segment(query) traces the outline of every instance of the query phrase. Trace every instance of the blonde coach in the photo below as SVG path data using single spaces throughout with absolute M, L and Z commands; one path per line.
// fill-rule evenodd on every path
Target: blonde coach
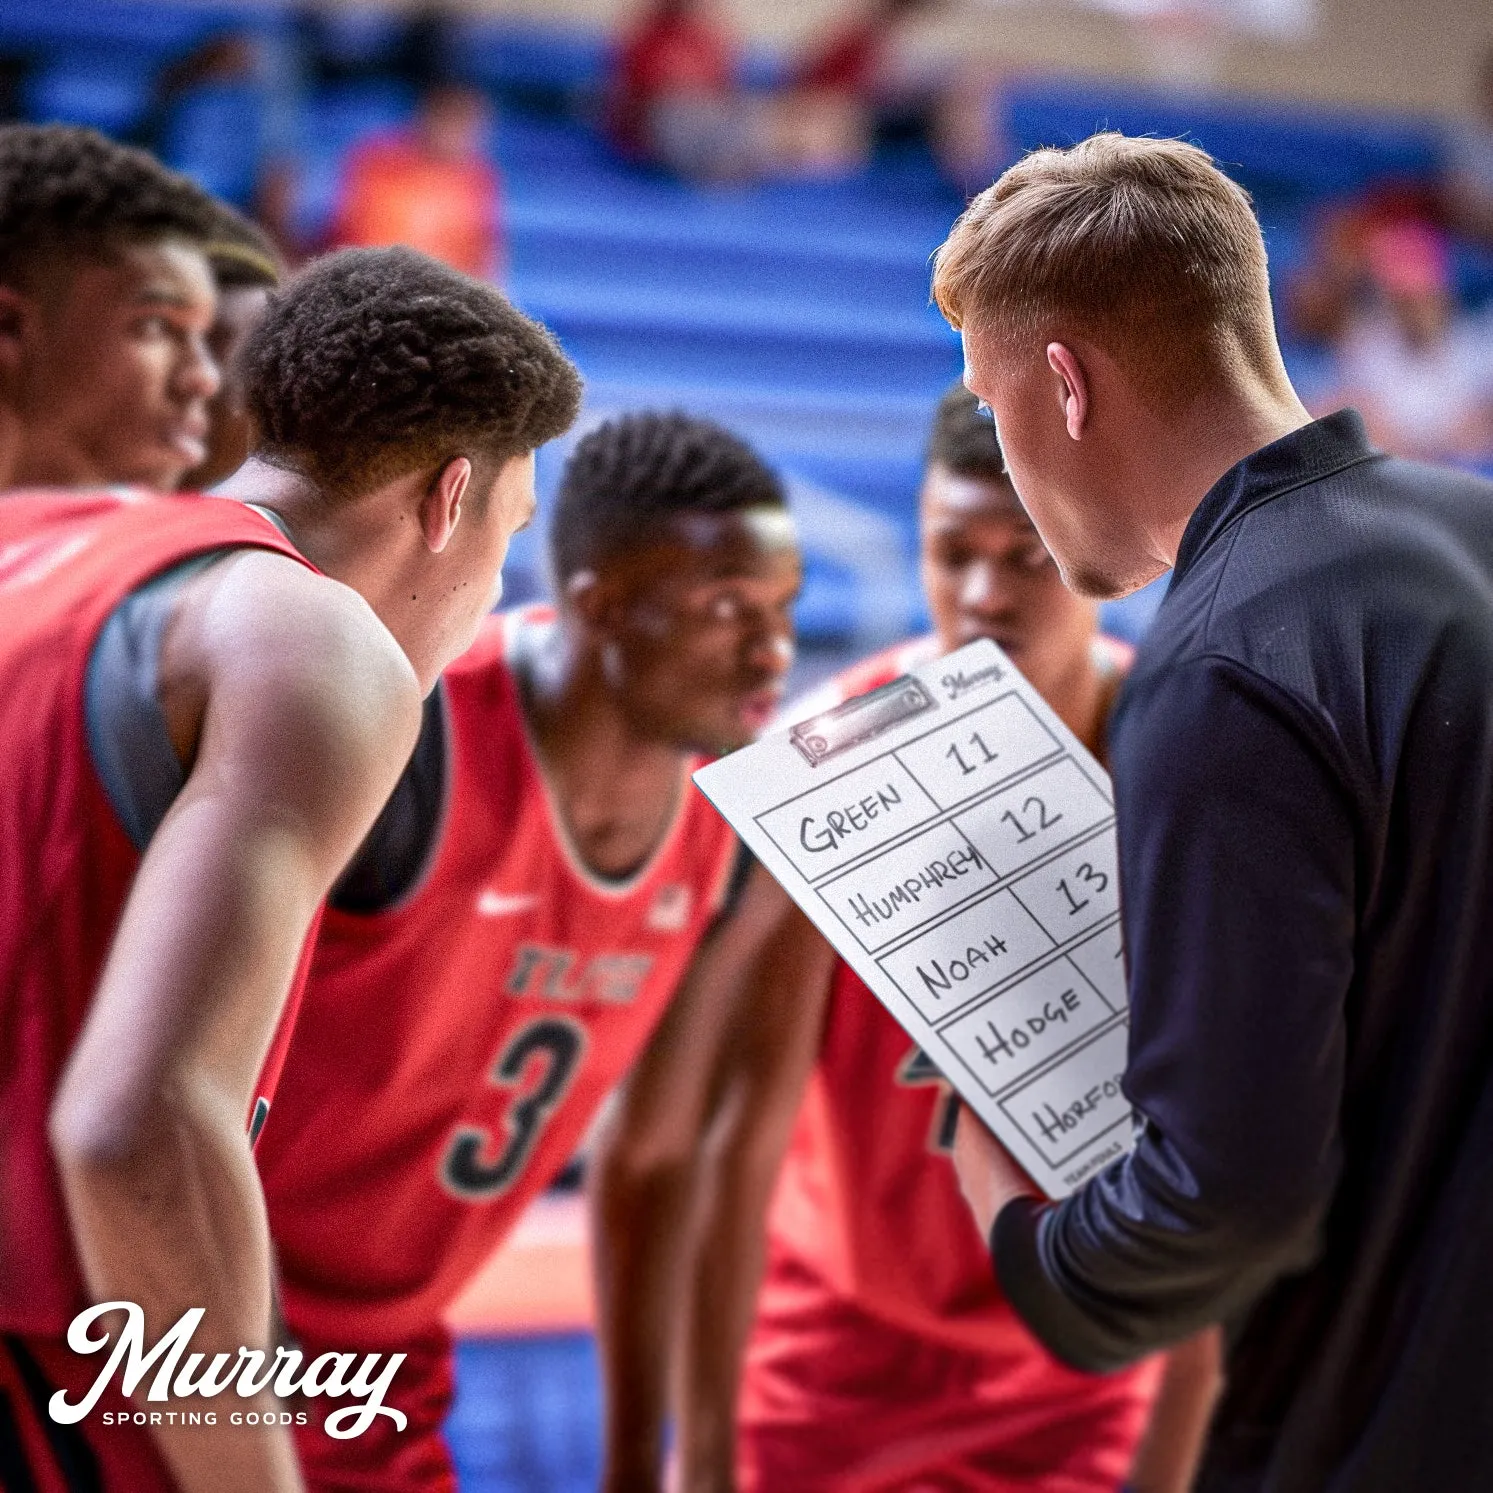
M 1070 150 L 1032 153 L 972 203 L 937 256 L 934 296 L 964 337 L 968 386 L 993 408 L 1014 485 L 1071 586 L 1089 596 L 1119 596 L 1173 566 L 1173 583 L 1118 709 L 1112 740 L 1133 1023 L 1125 1086 L 1142 1122 L 1137 1149 L 1058 1206 L 1044 1206 L 991 1137 L 965 1117 L 956 1159 L 1009 1299 L 1051 1351 L 1081 1368 L 1109 1369 L 1217 1320 L 1229 1327 L 1228 1382 L 1198 1486 L 1207 1493 L 1390 1493 L 1493 1488 L 1493 634 L 1493 484 L 1376 454 L 1351 410 L 1313 422 L 1291 389 L 1275 340 L 1262 238 L 1246 197 L 1199 150 L 1178 142 L 1099 135 Z

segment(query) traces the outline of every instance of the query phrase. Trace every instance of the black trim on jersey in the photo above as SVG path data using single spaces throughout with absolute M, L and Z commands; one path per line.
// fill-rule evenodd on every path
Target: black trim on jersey
M 400 904 L 416 890 L 436 859 L 444 827 L 446 803 L 452 775 L 448 747 L 450 728 L 446 710 L 444 684 L 439 682 L 424 703 L 421 729 L 412 756 L 372 828 L 333 888 L 328 903 L 337 910 L 366 916 L 386 911 Z
M 17 1369 L 33 1411 L 44 1433 L 56 1467 L 69 1493 L 104 1493 L 102 1476 L 95 1452 L 77 1426 L 58 1424 L 51 1419 L 48 1408 L 54 1389 L 21 1339 L 13 1334 L 4 1334 L 4 1345 Z M 27 1478 L 32 1475 L 25 1461 L 24 1448 L 8 1402 L 4 1402 L 5 1417 L 0 1417 L 0 1457 L 17 1456 Z M 9 1433 L 14 1436 L 13 1450 L 6 1442 L 5 1418 L 9 1419 Z M 9 1471 L 5 1461 L 0 1461 L 0 1470 Z M 20 1493 L 28 1487 L 18 1480 Z M 9 1491 L 12 1484 L 8 1481 L 2 1485 Z
M 25 1457 L 25 1449 L 10 1397 L 6 1392 L 0 1390 L 0 1488 L 10 1493 L 37 1493 L 37 1486 Z
M 757 860 L 746 844 L 738 841 L 736 852 L 717 915 L 717 922 L 733 913 L 740 902 Z
M 158 693 L 161 645 L 185 585 L 231 551 L 221 548 L 187 558 L 141 584 L 122 599 L 108 617 L 93 644 L 88 661 L 85 688 L 85 724 L 91 760 L 114 812 L 136 850 L 143 853 L 186 781 L 187 769 L 177 755 Z

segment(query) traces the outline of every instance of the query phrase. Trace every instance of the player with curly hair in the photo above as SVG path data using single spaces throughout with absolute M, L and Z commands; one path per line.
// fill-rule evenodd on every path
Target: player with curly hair
M 0 487 L 134 482 L 167 490 L 204 457 L 208 404 L 219 383 L 205 340 L 214 315 L 214 285 L 204 250 L 221 222 L 221 207 L 201 189 L 144 154 L 77 127 L 13 125 L 0 128 Z
M 533 512 L 533 449 L 568 428 L 579 406 L 579 377 L 551 337 L 493 290 L 408 250 L 350 252 L 316 263 L 274 301 L 246 348 L 247 399 L 265 439 L 224 498 L 119 490 L 13 491 L 0 496 L 0 1188 L 0 1478 L 7 1486 L 96 1487 L 115 1493 L 286 1493 L 300 1487 L 289 1431 L 259 1423 L 267 1398 L 180 1398 L 198 1363 L 269 1345 L 269 1238 L 249 1135 L 266 1122 L 319 904 L 387 800 L 419 734 L 421 695 L 472 641 L 491 603 L 509 537 Z M 114 1380 L 88 1419 L 68 1425 L 54 1415 L 53 1391 L 77 1405 L 105 1367 L 68 1329 L 88 1300 L 137 1304 L 149 1346 L 193 1308 L 206 1309 L 171 1401 L 130 1404 Z
M 1217 1346 L 1205 1336 L 1160 1360 L 1110 1377 L 1080 1374 L 1051 1359 L 1001 1295 L 949 1163 L 959 1102 L 940 1072 L 760 867 L 745 887 L 773 926 L 762 960 L 734 990 L 718 993 L 715 1023 L 640 1064 L 597 1152 L 593 1185 L 607 1226 L 593 1243 L 600 1281 L 608 1411 L 606 1491 L 660 1486 L 666 1388 L 673 1387 L 678 1486 L 760 1493 L 880 1493 L 941 1489 L 972 1493 L 1112 1493 L 1126 1481 L 1148 1493 L 1187 1489 L 1216 1387 Z M 935 631 L 858 663 L 791 710 L 801 720 L 979 638 L 996 640 L 1076 734 L 1100 755 L 1130 650 L 1097 632 L 1097 607 L 1068 591 L 1010 484 L 994 424 L 961 385 L 951 387 L 935 412 L 920 503 L 921 573 Z
M 305 1351 L 407 1353 L 386 1402 L 410 1416 L 403 1432 L 382 1419 L 355 1440 L 332 1440 L 315 1418 L 296 1435 L 311 1488 L 451 1493 L 456 1482 L 440 1431 L 453 1380 L 445 1311 L 534 1198 L 566 1164 L 603 1099 L 644 1048 L 687 1040 L 717 984 L 707 971 L 753 931 L 747 908 L 725 917 L 737 854 L 733 836 L 688 777 L 704 756 L 745 743 L 773 712 L 791 656 L 791 611 L 801 567 L 780 484 L 746 445 L 714 424 L 678 415 L 637 414 L 606 423 L 579 442 L 563 477 L 550 537 L 557 610 L 523 609 L 491 619 L 475 647 L 444 674 L 399 788 L 331 898 L 276 1113 L 259 1150 L 287 1324 Z

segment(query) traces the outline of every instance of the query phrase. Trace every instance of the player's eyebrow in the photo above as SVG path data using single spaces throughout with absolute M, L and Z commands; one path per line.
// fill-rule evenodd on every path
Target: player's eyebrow
M 195 299 L 183 291 L 158 285 L 148 285 L 141 288 L 133 298 L 133 305 L 160 306 L 187 309 L 196 305 Z

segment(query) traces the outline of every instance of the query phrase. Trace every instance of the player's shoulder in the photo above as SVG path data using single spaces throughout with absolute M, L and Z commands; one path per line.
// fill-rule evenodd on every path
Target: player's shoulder
M 368 602 L 350 587 L 307 566 L 292 555 L 271 549 L 245 548 L 208 569 L 185 597 L 173 622 L 174 644 L 198 658 L 214 687 L 257 701 L 262 708 L 281 711 L 282 729 L 293 730 L 298 719 L 354 746 L 359 738 L 410 723 L 411 742 L 418 725 L 422 692 L 410 661 Z

